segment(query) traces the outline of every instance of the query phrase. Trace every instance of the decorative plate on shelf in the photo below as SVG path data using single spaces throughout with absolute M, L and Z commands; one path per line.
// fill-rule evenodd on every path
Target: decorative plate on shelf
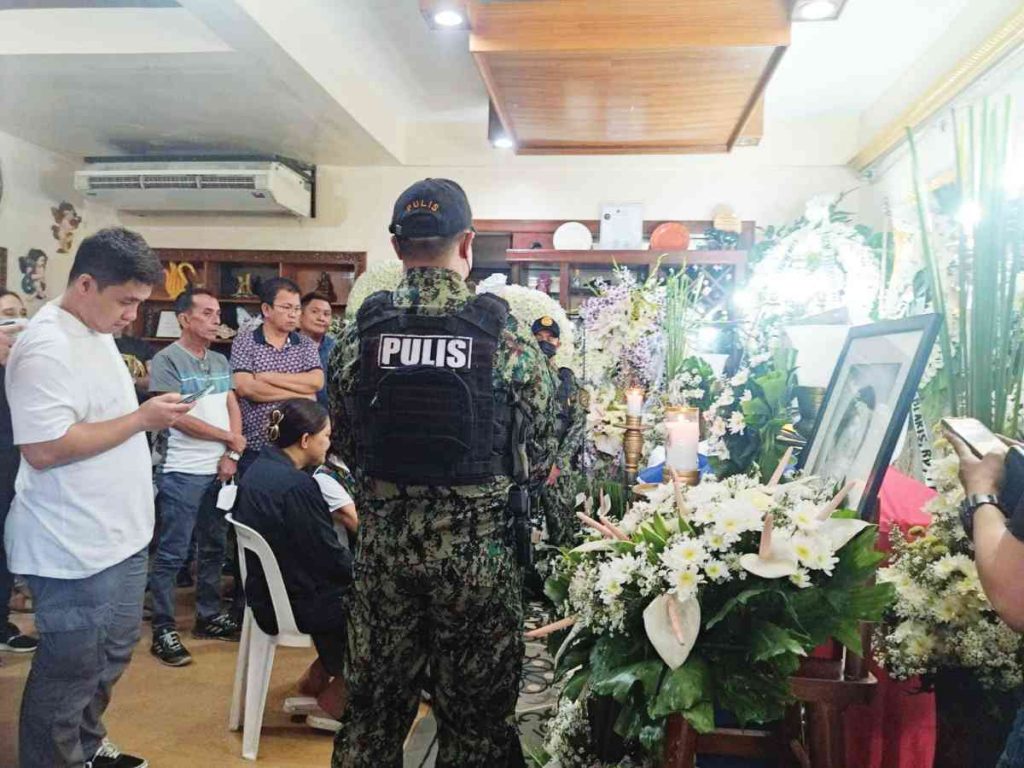
M 585 225 L 579 222 L 566 222 L 558 227 L 553 234 L 553 245 L 556 250 L 590 250 L 593 245 L 593 235 Z
M 678 222 L 667 222 L 658 226 L 652 233 L 650 239 L 650 250 L 688 250 L 690 243 L 690 232 L 686 226 Z

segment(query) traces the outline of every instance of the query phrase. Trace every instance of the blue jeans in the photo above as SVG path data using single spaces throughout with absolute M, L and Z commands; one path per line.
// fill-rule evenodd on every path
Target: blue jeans
M 152 624 L 154 631 L 175 627 L 175 599 L 176 575 L 186 561 L 201 504 L 207 491 L 216 479 L 216 475 L 193 475 L 175 472 L 158 473 L 157 480 L 158 493 L 157 502 L 160 518 L 160 523 L 154 562 L 149 581 L 153 604 Z
M 145 549 L 119 563 L 85 579 L 58 579 L 30 575 L 26 576 L 35 604 L 35 622 L 40 639 L 25 686 L 20 715 L 19 746 L 20 768 L 79 768 L 94 756 L 107 732 L 101 718 L 109 703 L 113 687 L 129 663 L 140 633 L 148 556 Z
M 1018 712 L 1007 740 L 1005 748 L 996 768 L 1024 768 L 1024 705 L 1018 711 Z

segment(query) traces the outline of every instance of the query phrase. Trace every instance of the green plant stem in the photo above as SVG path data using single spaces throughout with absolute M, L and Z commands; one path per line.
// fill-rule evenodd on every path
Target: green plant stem
M 930 243 L 930 230 L 926 208 L 926 201 L 921 190 L 919 158 L 912 129 L 906 128 L 911 155 L 913 174 L 913 183 L 922 241 L 922 248 L 930 279 L 930 286 L 933 307 L 942 319 L 940 334 L 940 340 L 944 362 L 944 369 L 948 381 L 951 415 L 959 415 L 957 387 L 957 379 L 952 369 L 953 361 L 948 322 L 940 273 Z

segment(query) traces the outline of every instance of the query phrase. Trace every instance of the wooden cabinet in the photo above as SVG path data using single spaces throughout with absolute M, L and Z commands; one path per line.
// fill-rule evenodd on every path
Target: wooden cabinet
M 354 280 L 365 270 L 366 254 L 362 252 L 155 249 L 166 270 L 172 264 L 188 263 L 195 269 L 195 277 L 189 275 L 194 285 L 212 291 L 220 300 L 223 323 L 236 329 L 241 318 L 260 314 L 260 301 L 254 294 L 260 280 L 281 276 L 295 280 L 303 294 L 317 290 L 322 281 L 329 284 L 335 314 L 343 314 Z M 174 340 L 156 335 L 160 312 L 173 309 L 173 302 L 163 285 L 155 286 L 150 298 L 143 306 L 133 328 L 133 334 L 151 343 L 164 344 Z M 231 340 L 216 343 L 227 345 Z M 246 284 L 252 289 L 245 293 Z

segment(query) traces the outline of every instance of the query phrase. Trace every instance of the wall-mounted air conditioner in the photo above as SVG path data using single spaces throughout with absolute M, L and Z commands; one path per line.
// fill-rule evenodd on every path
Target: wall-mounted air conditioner
M 88 167 L 75 173 L 74 188 L 87 197 L 96 199 L 122 211 L 142 214 L 191 213 L 282 214 L 305 217 L 314 216 L 315 171 L 313 167 L 278 158 L 233 159 L 227 158 L 134 158 L 87 158 Z

